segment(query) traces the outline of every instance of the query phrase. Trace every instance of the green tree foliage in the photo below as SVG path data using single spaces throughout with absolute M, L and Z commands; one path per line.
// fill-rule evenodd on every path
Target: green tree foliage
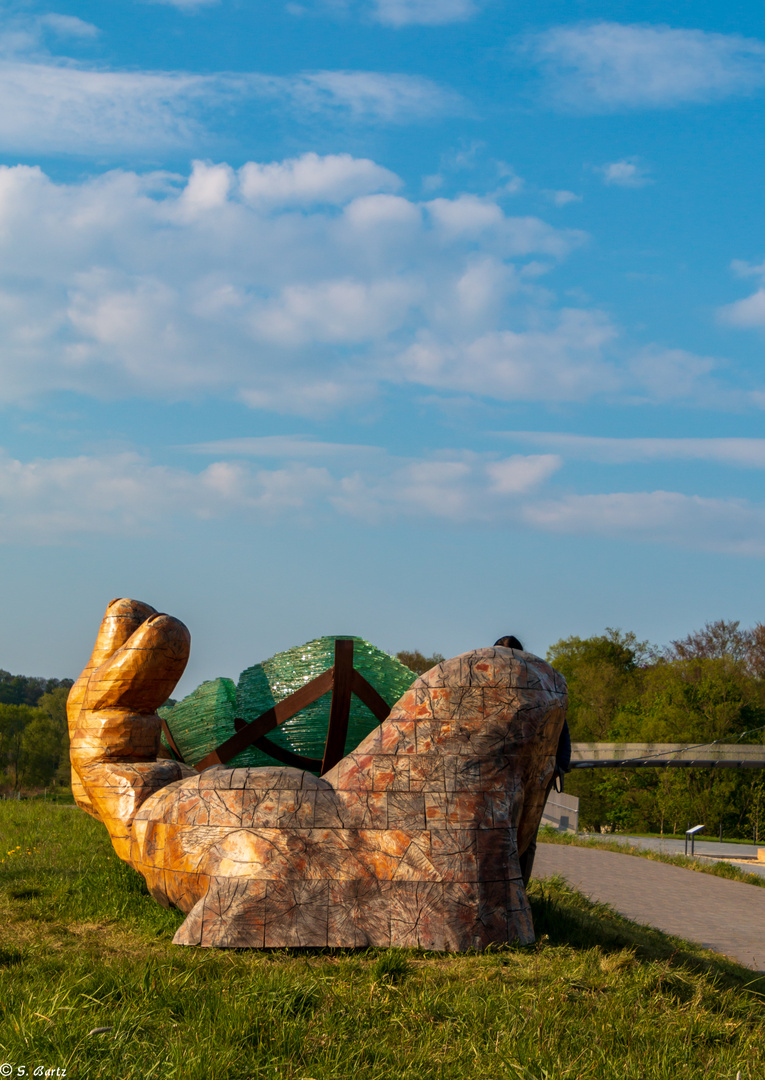
M 66 719 L 66 701 L 71 680 L 26 680 L 33 683 L 43 684 L 43 692 L 36 696 L 37 705 L 0 703 L 0 787 L 13 790 L 55 786 L 67 787 L 70 781 L 68 729 Z M 46 691 L 44 687 L 51 684 L 52 688 Z M 22 681 L 24 677 L 11 677 Z
M 19 705 L 36 705 L 43 695 L 62 687 L 68 689 L 73 685 L 73 679 L 50 679 L 17 675 L 13 675 L 4 669 L 0 669 L 0 703 Z
M 634 698 L 638 691 L 641 669 L 656 658 L 656 652 L 648 642 L 639 642 L 634 634 L 607 628 L 604 634 L 586 639 L 572 637 L 557 642 L 548 651 L 547 660 L 566 677 L 569 688 L 569 726 L 573 741 L 609 741 L 615 719 L 623 707 Z
M 426 656 L 417 650 L 402 650 L 396 654 L 396 658 L 403 664 L 418 675 L 423 674 L 443 661 L 445 657 L 439 653 L 435 653 L 431 656 Z
M 554 644 L 547 658 L 568 680 L 570 699 L 569 722 L 573 741 L 637 742 L 703 744 L 717 740 L 732 741 L 742 737 L 748 741 L 765 742 L 762 731 L 745 734 L 765 725 L 765 627 L 760 623 L 752 630 L 741 630 L 739 623 L 719 620 L 676 642 L 662 653 L 632 635 L 609 629 L 602 635 L 587 639 L 572 637 Z M 736 770 L 664 769 L 586 770 L 573 773 L 566 787 L 580 798 L 580 822 L 593 829 L 684 831 L 688 824 L 706 823 L 709 830 L 740 833 L 755 829 L 762 815 L 757 798 L 758 775 Z

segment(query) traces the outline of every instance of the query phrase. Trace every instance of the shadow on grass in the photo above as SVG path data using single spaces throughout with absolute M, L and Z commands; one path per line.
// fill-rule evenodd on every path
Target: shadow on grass
M 630 948 L 638 958 L 649 961 L 663 961 L 674 967 L 684 968 L 695 973 L 714 976 L 726 987 L 744 989 L 765 999 L 765 973 L 754 972 L 726 958 L 687 941 L 630 921 L 608 905 L 592 901 L 568 886 L 563 876 L 556 875 L 547 879 L 531 882 L 528 890 L 537 941 L 583 950 L 598 946 L 606 953 Z

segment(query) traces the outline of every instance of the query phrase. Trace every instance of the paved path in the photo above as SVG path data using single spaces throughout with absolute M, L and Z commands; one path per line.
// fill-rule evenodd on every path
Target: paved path
M 765 843 L 754 845 L 723 843 L 713 840 L 696 840 L 695 847 L 696 856 L 706 857 L 703 861 L 710 859 L 724 859 L 732 862 L 743 871 L 765 876 L 765 862 L 756 862 L 758 849 L 765 849 Z M 596 839 L 607 843 L 611 838 L 616 842 L 629 844 L 636 847 L 652 849 L 667 854 L 685 854 L 685 840 L 670 838 L 639 837 L 620 834 L 597 835 Z M 688 848 L 690 856 L 690 842 Z
M 538 844 L 533 871 L 535 879 L 560 874 L 574 887 L 595 901 L 606 903 L 633 921 L 652 926 L 675 936 L 697 942 L 759 972 L 765 972 L 765 888 L 728 880 L 635 856 L 595 849 L 549 844 Z

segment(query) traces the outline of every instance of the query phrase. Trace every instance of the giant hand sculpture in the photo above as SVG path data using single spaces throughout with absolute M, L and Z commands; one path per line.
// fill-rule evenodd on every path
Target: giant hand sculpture
M 108 607 L 90 663 L 72 689 L 68 703 L 74 790 L 79 806 L 103 820 L 118 854 L 143 875 L 154 898 L 189 914 L 173 940 L 179 944 L 226 947 L 410 945 L 439 950 L 462 950 L 511 941 L 532 942 L 535 937 L 517 858 L 536 835 L 567 704 L 564 680 L 543 661 L 526 653 L 500 647 L 481 649 L 443 662 L 416 681 L 373 734 L 321 778 L 294 768 L 209 768 L 200 774 L 173 761 L 159 760 L 160 722 L 155 710 L 168 697 L 186 665 L 190 638 L 182 623 L 132 600 L 116 600 Z

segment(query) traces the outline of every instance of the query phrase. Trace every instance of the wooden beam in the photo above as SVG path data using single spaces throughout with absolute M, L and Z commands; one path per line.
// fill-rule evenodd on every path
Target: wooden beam
M 180 751 L 164 718 L 160 717 L 162 730 L 169 747 L 174 756 L 179 762 L 184 763 L 184 759 Z
M 321 774 L 325 773 L 341 760 L 344 755 L 350 711 L 353 675 L 353 639 L 336 639 L 335 646 L 334 683 L 330 710 L 329 724 L 321 770 Z
M 334 668 L 330 668 L 281 701 L 246 725 L 208 754 L 193 767 L 199 772 L 216 764 L 225 764 L 255 741 L 287 720 L 332 689 L 335 681 Z
M 322 759 L 303 756 L 282 747 L 263 735 L 254 745 L 259 749 L 286 765 L 300 769 L 309 771 L 320 770 L 322 763 Z
M 354 668 L 352 674 L 352 682 L 351 687 L 353 692 L 381 723 L 388 717 L 391 708 L 372 685 Z

